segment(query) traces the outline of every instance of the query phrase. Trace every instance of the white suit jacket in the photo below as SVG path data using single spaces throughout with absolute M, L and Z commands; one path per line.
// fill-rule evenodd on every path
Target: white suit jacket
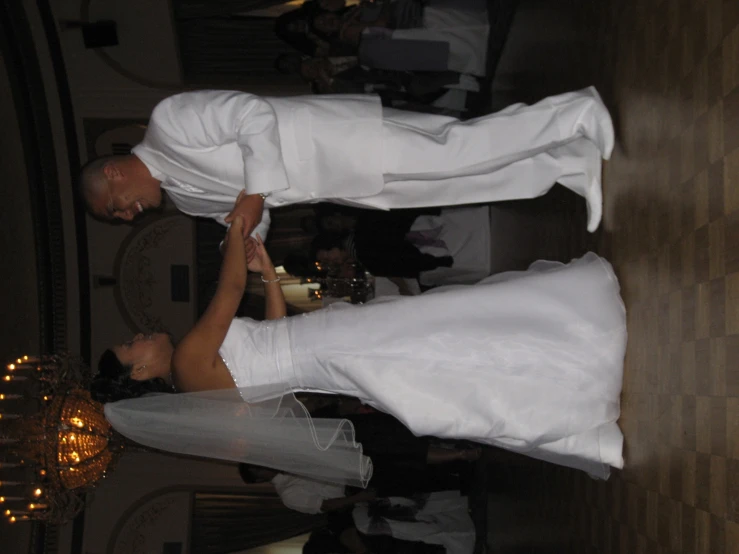
M 180 210 L 190 214 L 216 218 L 230 211 L 239 192 L 269 194 L 265 204 L 270 207 L 294 203 L 369 196 L 379 193 L 384 185 L 382 170 L 382 108 L 379 98 L 368 95 L 334 95 L 278 98 L 262 98 L 248 93 L 229 91 L 202 91 L 179 94 L 165 99 L 154 109 L 144 140 L 133 149 L 134 154 L 158 169 L 178 186 L 167 190 Z

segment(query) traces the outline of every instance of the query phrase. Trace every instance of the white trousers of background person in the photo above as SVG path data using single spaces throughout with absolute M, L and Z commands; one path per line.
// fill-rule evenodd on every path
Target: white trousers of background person
M 595 231 L 602 216 L 601 159 L 609 159 L 614 146 L 614 130 L 608 111 L 593 87 L 584 90 L 549 97 L 533 105 L 516 104 L 496 113 L 467 121 L 434 114 L 420 114 L 390 109 L 383 110 L 383 169 L 385 188 L 376 195 L 353 199 L 353 203 L 383 209 L 391 209 L 483 203 L 536 197 L 545 194 L 557 181 L 585 198 L 588 206 L 588 230 Z
M 374 518 L 370 516 L 370 507 L 365 503 L 358 504 L 351 512 L 354 522 L 360 532 L 371 535 L 384 534 L 401 540 L 414 541 L 445 546 L 446 554 L 473 554 L 476 538 L 475 526 L 469 513 L 467 498 L 462 496 L 459 491 L 443 491 L 431 493 L 412 519 L 402 519 L 380 518 L 385 525 L 373 526 Z M 413 507 L 418 504 L 414 499 L 395 497 L 390 497 L 389 500 L 393 506 L 404 506 Z
M 475 11 L 471 11 L 454 9 L 448 6 L 444 7 L 425 6 L 424 10 L 422 28 L 400 29 L 392 31 L 392 38 L 412 40 L 426 40 L 447 42 L 450 47 L 449 61 L 446 68 L 451 71 L 483 77 L 486 73 L 486 65 L 489 29 L 487 12 L 485 8 Z
M 455 284 L 471 284 L 479 281 L 491 274 L 492 261 L 491 259 L 496 237 L 491 237 L 490 210 L 488 206 L 472 206 L 470 207 L 455 207 L 443 209 L 440 216 L 423 215 L 417 218 L 411 227 L 411 231 L 439 233 L 435 236 L 441 241 L 443 245 L 423 245 L 418 247 L 422 253 L 438 256 L 450 255 L 455 259 L 452 267 L 440 267 L 420 273 L 418 279 L 421 284 L 428 287 Z

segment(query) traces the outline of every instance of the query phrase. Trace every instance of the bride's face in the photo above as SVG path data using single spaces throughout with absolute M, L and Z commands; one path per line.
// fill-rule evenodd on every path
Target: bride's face
M 155 333 L 148 335 L 138 334 L 133 339 L 112 348 L 121 363 L 132 367 L 131 378 L 138 380 L 146 380 L 159 377 L 165 379 L 169 376 L 171 369 L 171 359 L 174 347 L 168 334 L 164 333 Z

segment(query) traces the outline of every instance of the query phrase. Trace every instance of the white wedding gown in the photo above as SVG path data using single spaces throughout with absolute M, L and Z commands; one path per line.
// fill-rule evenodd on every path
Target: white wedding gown
M 285 385 L 295 391 L 322 391 L 354 396 L 366 403 L 401 420 L 414 434 L 466 440 L 492 445 L 584 471 L 605 479 L 611 467 L 622 468 L 622 436 L 617 424 L 626 340 L 625 309 L 619 294 L 619 286 L 610 264 L 593 253 L 567 264 L 536 262 L 528 271 L 500 274 L 469 286 L 442 287 L 414 297 L 384 297 L 364 305 L 334 304 L 323 310 L 281 320 L 258 322 L 248 319 L 234 319 L 220 352 L 238 387 Z

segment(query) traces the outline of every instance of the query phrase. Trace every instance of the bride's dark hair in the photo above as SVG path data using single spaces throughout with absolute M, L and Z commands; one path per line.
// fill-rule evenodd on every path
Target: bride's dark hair
M 122 364 L 114 352 L 108 348 L 102 355 L 98 363 L 99 374 L 90 385 L 91 396 L 95 400 L 102 403 L 106 403 L 131 398 L 136 398 L 148 393 L 170 393 L 174 391 L 161 377 L 142 381 L 136 380 L 131 377 L 132 366 Z

